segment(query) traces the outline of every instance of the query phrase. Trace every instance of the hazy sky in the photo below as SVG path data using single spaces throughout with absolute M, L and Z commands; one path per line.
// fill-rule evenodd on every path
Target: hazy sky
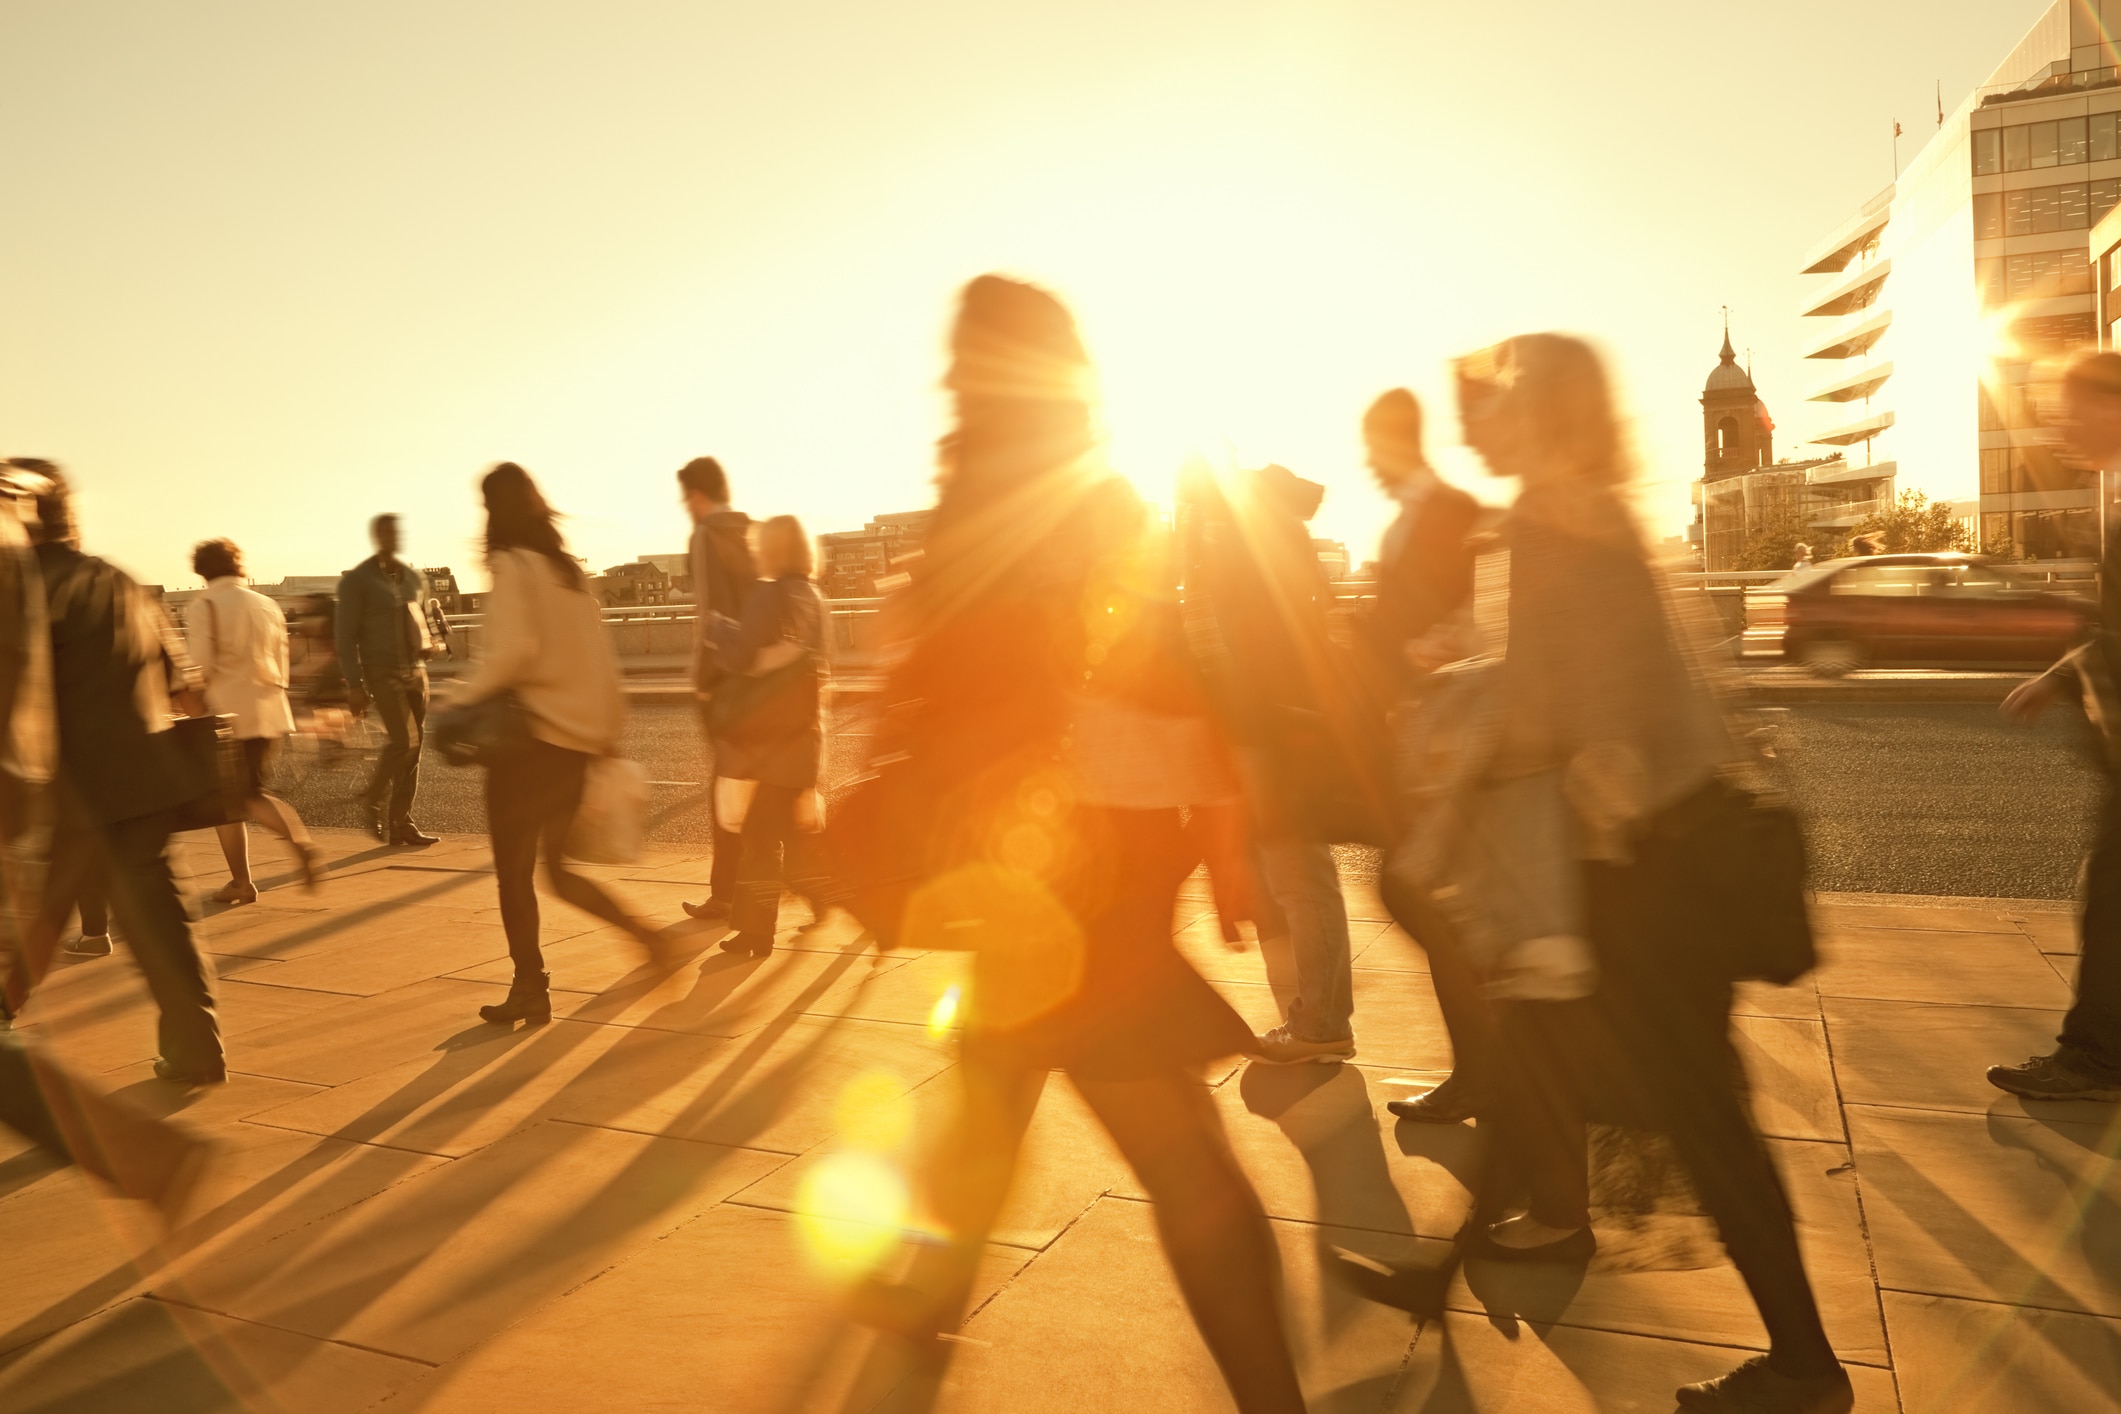
M 1787 448 L 1846 411 L 1798 401 L 1824 365 L 1800 361 L 1801 253 L 1891 177 L 1891 121 L 1904 123 L 1903 162 L 1935 127 L 1935 82 L 1953 108 L 2046 8 L 2046 0 L 1670 0 L 1492 5 L 1369 0 L 784 0 L 772 5 L 635 0 L 316 4 L 0 0 L 0 453 L 53 456 L 77 475 L 89 546 L 152 581 L 186 585 L 191 542 L 233 535 L 258 578 L 339 571 L 364 555 L 367 515 L 402 511 L 412 557 L 477 580 L 475 477 L 495 459 L 516 458 L 537 474 L 595 568 L 684 545 L 672 471 L 692 454 L 718 454 L 753 514 L 795 511 L 815 533 L 929 503 L 941 336 L 955 286 L 988 268 L 1047 282 L 1075 305 L 1103 374 L 1116 460 L 1154 492 L 1189 450 L 1288 464 L 1331 488 L 1316 526 L 1368 558 L 1385 515 L 1360 466 L 1356 419 L 1376 390 L 1407 382 L 1431 401 L 1435 461 L 1487 496 L 1441 400 L 1446 357 L 1528 328 L 1583 330 L 1613 352 L 1638 431 L 1651 526 L 1677 531 L 1701 456 L 1697 400 L 1728 304 Z

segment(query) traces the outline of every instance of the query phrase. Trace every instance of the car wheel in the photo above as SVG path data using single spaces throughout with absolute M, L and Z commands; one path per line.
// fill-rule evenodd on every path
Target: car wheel
M 1836 636 L 1809 639 L 1800 649 L 1799 660 L 1803 667 L 1817 677 L 1837 678 L 1861 666 L 1865 658 L 1860 645 L 1852 640 Z

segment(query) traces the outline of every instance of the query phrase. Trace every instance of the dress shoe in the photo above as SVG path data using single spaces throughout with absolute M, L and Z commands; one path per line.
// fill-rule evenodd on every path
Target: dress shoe
M 321 848 L 313 842 L 304 842 L 293 845 L 305 890 L 312 893 L 317 891 L 326 871 L 326 858 Z
M 1837 1365 L 1832 1371 L 1798 1378 L 1773 1370 L 1766 1355 L 1753 1357 L 1729 1373 L 1713 1380 L 1683 1386 L 1675 1394 L 1680 1408 L 1700 1414 L 1847 1414 L 1854 1406 L 1853 1385 L 1846 1371 Z
M 747 953 L 754 957 L 765 957 L 774 949 L 773 935 L 750 932 L 737 932 L 721 940 L 719 946 L 722 950 L 734 953 Z
M 196 1070 L 179 1067 L 165 1058 L 157 1057 L 152 1068 L 157 1079 L 172 1083 L 189 1086 L 199 1086 L 224 1083 L 228 1077 L 224 1064 L 201 1070 Z
M 1456 1124 L 1476 1117 L 1482 1098 L 1474 1087 L 1454 1073 L 1432 1089 L 1418 1096 L 1388 1101 L 1386 1107 L 1393 1116 L 1427 1123 Z
M 705 921 L 721 921 L 729 919 L 731 915 L 731 909 L 728 901 L 711 897 L 698 904 L 686 902 L 681 905 L 686 914 L 695 919 Z
M 384 807 L 379 803 L 364 802 L 362 808 L 364 823 L 369 833 L 378 841 L 388 843 L 390 831 L 386 821 Z
M 540 971 L 533 973 L 516 973 L 507 996 L 501 1003 L 480 1007 L 480 1016 L 489 1023 L 510 1024 L 520 1020 L 533 1025 L 549 1023 L 552 1013 L 549 985 L 549 972 Z
M 392 828 L 387 841 L 391 846 L 412 847 L 426 847 L 438 842 L 439 837 L 423 833 L 408 822 Z

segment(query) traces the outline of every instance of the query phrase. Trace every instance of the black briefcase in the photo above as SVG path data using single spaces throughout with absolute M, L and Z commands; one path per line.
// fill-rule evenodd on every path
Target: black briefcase
M 188 789 L 186 801 L 175 809 L 175 832 L 211 828 L 238 821 L 244 817 L 247 792 L 241 745 L 234 735 L 232 716 L 176 717 L 167 733 Z

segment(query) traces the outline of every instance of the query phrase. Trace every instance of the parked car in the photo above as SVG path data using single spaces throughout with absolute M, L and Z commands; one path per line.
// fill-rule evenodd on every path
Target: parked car
M 1967 553 L 1924 553 L 1840 559 L 1798 570 L 1747 597 L 1746 645 L 1752 651 L 1780 649 L 1785 659 L 1822 676 L 1837 676 L 1864 665 L 1963 667 L 2046 666 L 2080 641 L 2094 609 L 2090 600 L 2028 581 L 2008 567 Z

